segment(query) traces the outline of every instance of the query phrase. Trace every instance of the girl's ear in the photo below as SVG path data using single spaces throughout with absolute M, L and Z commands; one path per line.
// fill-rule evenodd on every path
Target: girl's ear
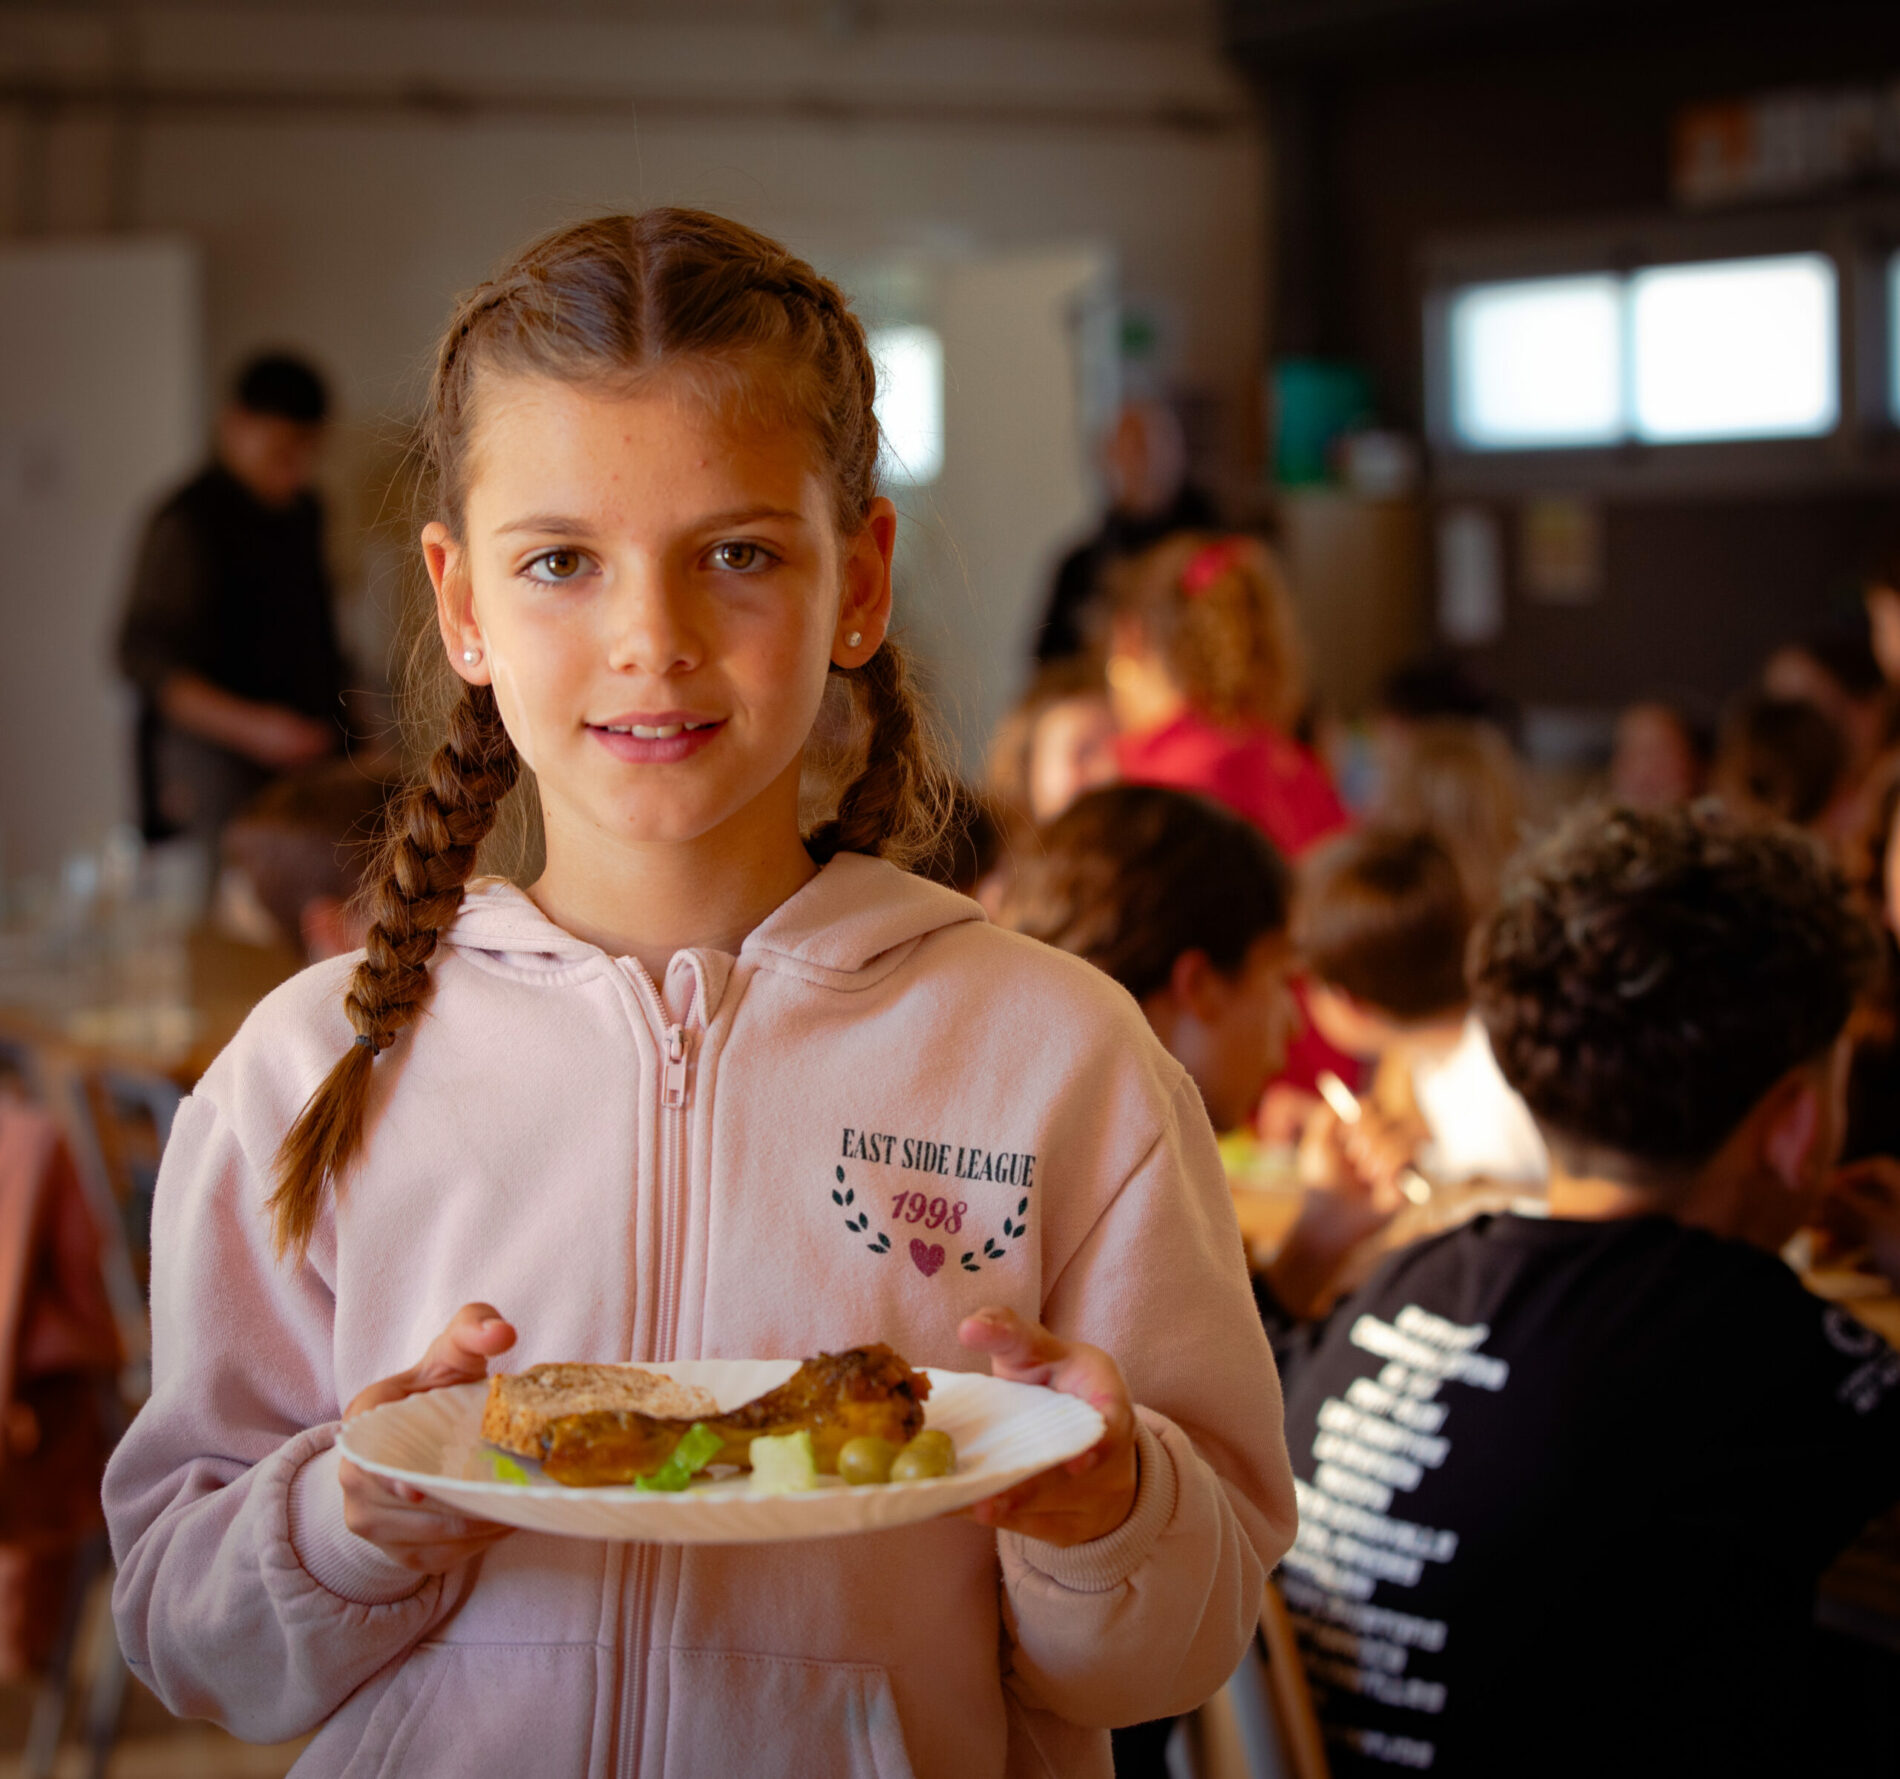
M 886 497 L 875 499 L 863 527 L 851 542 L 845 557 L 843 594 L 831 652 L 832 663 L 846 669 L 860 667 L 876 653 L 888 633 L 892 612 L 892 569 L 897 521 L 895 505 Z
M 474 607 L 466 554 L 445 525 L 433 521 L 424 527 L 421 538 L 422 550 L 435 593 L 438 628 L 452 669 L 467 683 L 489 685 L 492 679 L 486 647 Z

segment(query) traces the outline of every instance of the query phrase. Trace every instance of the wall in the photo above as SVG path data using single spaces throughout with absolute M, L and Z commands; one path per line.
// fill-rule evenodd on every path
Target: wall
M 0 245 L 0 537 L 0 602 L 6 613 L 0 680 L 0 878 L 45 874 L 132 809 L 130 758 L 124 740 L 131 699 L 103 668 L 116 626 L 117 591 L 127 575 L 143 512 L 170 480 L 190 470 L 202 422 L 198 256 L 183 240 L 148 239 Z
M 1221 63 L 1205 6 L 930 10 L 963 23 L 851 28 L 862 9 L 829 8 L 834 24 L 789 25 L 712 3 L 638 24 L 573 10 L 528 21 L 507 9 L 16 9 L 0 16 L 0 234 L 163 228 L 203 245 L 208 361 L 218 373 L 257 342 L 287 342 L 311 351 L 336 375 L 345 417 L 332 474 L 349 585 L 370 590 L 348 619 L 367 650 L 381 649 L 405 542 L 377 520 L 402 432 L 447 302 L 529 234 L 582 213 L 668 202 L 707 205 L 768 230 L 822 264 L 859 265 L 894 255 L 973 265 L 1056 248 L 1099 257 L 1123 298 L 1164 319 L 1160 376 L 1213 402 L 1216 467 L 1245 482 L 1254 445 L 1265 206 L 1262 147 L 1245 84 Z M 961 511 L 938 509 L 963 559 L 1002 562 L 1007 584 L 982 590 L 979 619 L 1013 640 L 1086 500 L 1085 441 L 1070 437 L 1041 502 L 971 489 Z M 981 724 L 1009 686 L 983 686 L 968 719 Z M 946 582 L 922 590 L 952 615 L 965 590 Z

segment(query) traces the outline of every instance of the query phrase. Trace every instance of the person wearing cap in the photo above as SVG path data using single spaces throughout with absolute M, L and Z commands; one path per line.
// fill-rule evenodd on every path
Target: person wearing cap
M 327 391 L 316 371 L 296 357 L 270 352 L 243 365 L 218 419 L 212 461 L 157 508 L 142 539 L 118 638 L 118 664 L 139 692 L 136 757 L 141 827 L 151 840 L 183 834 L 212 845 L 227 819 L 275 775 L 320 761 L 342 747 L 345 666 L 332 613 L 322 508 L 312 484 L 328 413 Z

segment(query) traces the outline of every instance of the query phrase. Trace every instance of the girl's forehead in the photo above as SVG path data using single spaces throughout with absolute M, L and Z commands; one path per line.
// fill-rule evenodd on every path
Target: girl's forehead
M 812 446 L 799 430 L 739 403 L 712 399 L 684 378 L 652 378 L 627 388 L 493 373 L 483 376 L 476 408 L 467 489 L 471 520 L 504 525 L 523 511 L 596 515 L 622 508 L 656 515 L 751 511 L 763 507 L 796 512 L 816 522 L 828 513 L 828 492 L 816 468 Z

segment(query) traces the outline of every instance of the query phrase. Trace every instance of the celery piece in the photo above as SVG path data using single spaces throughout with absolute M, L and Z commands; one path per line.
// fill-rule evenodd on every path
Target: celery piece
M 753 1487 L 757 1492 L 771 1494 L 807 1491 L 816 1487 L 817 1473 L 810 1431 L 802 1429 L 788 1435 L 755 1437 L 750 1443 L 749 1456 L 753 1473 Z
M 490 1459 L 495 1481 L 524 1486 L 529 1484 L 530 1478 L 522 1467 L 513 1459 L 499 1453 L 490 1453 Z
M 636 1488 L 644 1491 L 679 1492 L 687 1488 L 694 1474 L 705 1467 L 722 1450 L 723 1438 L 702 1423 L 695 1422 L 682 1438 L 669 1459 L 652 1475 L 636 1479 Z

